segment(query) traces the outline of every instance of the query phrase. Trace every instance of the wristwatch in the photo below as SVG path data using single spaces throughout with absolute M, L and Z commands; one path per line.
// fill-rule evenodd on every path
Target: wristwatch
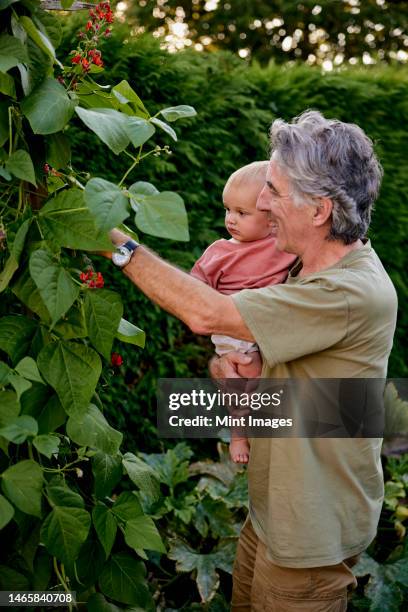
M 130 261 L 134 252 L 140 245 L 136 241 L 130 240 L 125 243 L 116 247 L 116 251 L 112 253 L 112 261 L 117 267 L 122 268 L 126 266 Z

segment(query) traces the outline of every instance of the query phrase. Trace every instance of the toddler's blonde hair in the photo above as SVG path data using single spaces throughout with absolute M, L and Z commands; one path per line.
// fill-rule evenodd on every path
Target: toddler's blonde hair
M 265 182 L 267 169 L 271 160 L 265 160 L 263 161 L 255 161 L 240 168 L 233 173 L 228 179 L 225 185 L 223 192 L 232 187 L 237 188 L 244 187 L 250 183 L 259 183 L 260 189 Z

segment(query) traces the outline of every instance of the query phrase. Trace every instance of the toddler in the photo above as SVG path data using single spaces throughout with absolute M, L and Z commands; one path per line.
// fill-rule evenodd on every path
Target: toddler
M 267 212 L 256 210 L 256 204 L 258 196 L 264 185 L 269 161 L 261 161 L 249 164 L 239 169 L 230 176 L 223 190 L 223 199 L 225 211 L 225 227 L 232 238 L 218 240 L 209 246 L 192 268 L 192 275 L 224 294 L 232 294 L 244 289 L 259 288 L 286 281 L 288 270 L 297 257 L 276 250 L 275 227 Z M 212 335 L 211 339 L 215 346 L 215 352 L 220 356 L 232 351 L 246 353 L 259 350 L 256 344 L 226 336 Z M 249 443 L 246 438 L 238 437 L 232 429 L 230 454 L 233 461 L 239 463 L 247 463 L 249 459 Z M 238 374 L 245 378 L 253 378 L 256 374 L 253 364 L 238 366 Z

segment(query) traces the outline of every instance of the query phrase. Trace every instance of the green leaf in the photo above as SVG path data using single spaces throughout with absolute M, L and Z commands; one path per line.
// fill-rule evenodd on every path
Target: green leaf
M 41 529 L 41 539 L 50 554 L 56 557 L 68 566 L 73 563 L 78 556 L 82 545 L 87 538 L 91 523 L 91 518 L 89 513 L 83 509 L 72 507 L 55 506 L 44 522 Z
M 38 249 L 31 254 L 29 265 L 30 273 L 51 316 L 52 320 L 52 326 L 67 312 L 79 295 L 80 287 L 74 283 L 69 273 L 61 266 L 56 261 L 48 251 Z
M 3 10 L 12 4 L 16 2 L 18 2 L 21 0 L 0 0 L 0 11 Z
M 15 417 L 15 420 L 11 422 L 6 426 L 0 429 L 0 435 L 12 442 L 16 444 L 21 444 L 27 440 L 27 438 L 36 436 L 38 431 L 38 425 L 36 421 L 33 417 L 26 415 Z
M 39 48 L 54 61 L 56 60 L 55 50 L 53 45 L 46 34 L 38 29 L 36 27 L 33 22 L 29 17 L 25 16 L 20 16 L 19 20 L 24 28 L 28 35 Z M 62 67 L 59 61 L 56 62 Z
M 138 147 L 144 144 L 155 132 L 155 128 L 150 122 L 143 118 L 137 117 L 128 117 L 125 126 L 126 131 L 129 138 L 134 147 Z
M 25 240 L 32 221 L 32 219 L 28 219 L 22 223 L 16 234 L 10 250 L 10 255 L 5 265 L 3 270 L 0 274 L 0 292 L 2 292 L 8 285 L 15 272 L 18 268 L 20 259 L 24 248 Z
M 160 113 L 166 121 L 173 122 L 180 118 L 189 117 L 195 116 L 197 114 L 195 110 L 192 106 L 182 105 L 173 107 L 169 107 L 160 111 Z
M 130 479 L 146 494 L 150 496 L 153 500 L 159 498 L 159 483 L 156 475 L 152 468 L 139 458 L 132 453 L 128 452 L 123 457 L 123 466 Z
M 53 241 L 63 247 L 74 249 L 89 250 L 112 250 L 112 244 L 107 235 L 99 234 L 92 215 L 85 203 L 83 192 L 78 189 L 69 189 L 61 192 L 46 203 L 39 213 L 39 221 L 46 239 Z
M 4 178 L 7 181 L 11 181 L 12 179 L 12 175 L 4 168 L 6 167 L 0 167 L 0 176 Z
M 126 553 L 116 553 L 106 563 L 99 579 L 99 586 L 104 595 L 122 603 L 134 605 L 143 605 L 148 597 L 149 593 L 145 584 L 145 565 L 140 561 L 136 561 L 133 557 Z
M 112 603 L 108 602 L 102 594 L 103 593 L 93 593 L 87 601 L 87 612 L 121 612 L 121 609 L 116 606 Z
M 187 215 L 182 198 L 178 194 L 171 192 L 164 192 L 150 196 L 145 196 L 143 200 L 138 201 L 138 209 L 135 218 L 136 226 L 145 233 L 156 236 L 175 240 L 188 241 L 189 239 L 188 222 Z
M 121 456 L 111 456 L 102 452 L 97 452 L 92 458 L 92 470 L 94 477 L 95 496 L 99 499 L 109 495 L 121 479 L 123 474 L 122 461 Z
M 165 553 L 166 550 L 160 535 L 152 519 L 149 516 L 143 515 L 127 521 L 124 534 L 127 545 L 136 550 L 142 549 L 153 550 Z
M 15 570 L 11 568 L 6 566 L 0 565 L 0 590 L 19 591 L 19 590 L 24 591 L 28 590 L 30 587 L 30 583 L 26 577 Z
M 106 505 L 99 501 L 92 511 L 92 517 L 96 532 L 101 543 L 105 551 L 106 558 L 108 558 L 110 554 L 116 538 L 117 528 L 117 523 L 110 509 Z
M 116 92 L 122 96 L 126 101 L 130 103 L 136 115 L 140 116 L 147 119 L 150 116 L 147 110 L 142 101 L 126 80 L 122 80 L 119 84 L 115 85 L 112 89 L 113 92 Z
M 175 141 L 177 141 L 177 135 L 173 128 L 166 123 L 156 117 L 152 117 L 150 121 L 159 127 L 170 136 Z
M 34 167 L 30 156 L 28 152 L 21 149 L 14 152 L 7 160 L 5 165 L 6 169 L 16 177 L 22 180 L 24 180 L 36 186 L 36 183 Z
M 123 313 L 123 306 L 119 294 L 107 290 L 99 289 L 97 290 L 90 290 L 86 292 L 85 301 L 85 315 L 90 339 L 94 347 L 109 361 L 113 342 Z
M 145 332 L 125 319 L 121 318 L 118 329 L 116 334 L 116 338 L 126 343 L 133 344 L 142 348 L 144 348 L 145 344 L 145 339 L 146 337 Z
M 67 313 L 54 327 L 53 332 L 61 337 L 62 339 L 67 340 L 77 338 L 84 338 L 88 336 L 88 332 L 81 302 L 81 304 L 75 303 Z
M 45 456 L 51 460 L 52 455 L 58 453 L 60 442 L 60 438 L 54 435 L 46 434 L 36 436 L 33 440 L 33 444 L 37 451 Z
M 39 464 L 32 460 L 23 460 L 3 471 L 2 477 L 2 486 L 3 492 L 12 503 L 20 510 L 24 513 L 40 517 L 41 515 L 41 498 L 43 479 L 43 473 Z
M 96 406 L 91 403 L 85 413 L 80 416 L 71 416 L 68 420 L 66 428 L 68 436 L 75 442 L 80 445 L 87 446 L 100 450 L 109 455 L 116 455 L 122 442 L 123 435 L 109 425 L 104 416 Z
M 16 393 L 14 391 L 10 391 L 0 391 L 0 404 L 1 408 L 0 415 L 0 427 L 6 426 L 11 422 L 19 415 L 20 409 L 20 404 L 17 397 Z
M 16 392 L 19 401 L 24 392 L 31 388 L 32 383 L 28 381 L 24 378 L 16 374 L 11 373 L 8 378 L 8 382 L 12 385 Z
M 33 20 L 38 28 L 40 30 L 47 35 L 53 46 L 55 50 L 58 48 L 61 42 L 62 38 L 62 27 L 61 20 L 50 12 L 46 10 L 37 9 L 33 15 Z
M 25 356 L 29 349 L 31 341 L 37 327 L 36 322 L 26 317 L 18 315 L 9 315 L 0 318 L 0 349 L 6 353 L 14 363 L 18 362 L 21 358 Z
M 91 110 L 76 106 L 75 110 L 77 114 L 86 126 L 90 129 L 116 154 L 121 153 L 128 145 L 130 141 L 126 127 L 126 115 L 118 111 L 111 109 L 100 108 Z
M 3 100 L 0 103 L 0 148 L 8 141 L 9 137 L 9 124 L 8 126 L 9 120 L 9 108 L 11 105 L 9 101 Z
M 143 181 L 139 181 L 132 184 L 129 188 L 130 193 L 136 196 L 137 200 L 143 200 L 144 198 L 139 196 L 144 196 L 155 195 L 160 193 L 158 189 L 152 184 L 148 182 Z
M 40 374 L 38 367 L 34 359 L 30 357 L 25 357 L 15 366 L 15 371 L 26 379 L 44 384 L 45 384 L 43 379 Z
M 2 34 L 0 37 L 0 72 L 6 72 L 17 65 L 18 63 L 28 61 L 26 49 L 22 43 L 16 37 L 6 34 Z
M 67 414 L 71 416 L 80 416 L 86 412 L 93 394 L 101 372 L 101 362 L 97 353 L 90 348 L 78 343 L 57 341 L 46 345 L 41 351 L 38 357 L 37 362 L 41 373 L 45 379 L 56 391 L 63 407 Z
M 11 75 L 1 72 L 0 73 L 0 93 L 1 93 L 12 98 L 16 98 L 16 93 L 14 81 L 13 77 Z
M 60 133 L 50 134 L 46 139 L 47 149 L 46 160 L 53 168 L 58 169 L 66 168 L 70 164 L 71 158 L 71 153 L 70 142 L 64 132 L 58 132 Z
M 143 514 L 142 508 L 137 496 L 136 492 L 124 491 L 117 499 L 111 509 L 113 514 L 124 522 L 137 518 Z
M 14 508 L 7 500 L 4 496 L 0 495 L 0 530 L 7 525 L 14 515 Z
M 26 266 L 11 287 L 13 292 L 22 303 L 26 305 L 28 309 L 38 315 L 45 325 L 49 326 L 51 322 L 50 315 L 42 299 L 39 291 L 34 281 L 31 277 L 29 271 L 28 266 Z
M 0 362 L 0 386 L 4 387 L 8 384 L 8 380 L 9 376 L 12 371 L 10 367 L 6 364 L 4 362 Z
M 27 97 L 22 101 L 21 106 L 22 112 L 28 119 L 34 133 L 43 135 L 50 134 L 61 131 L 71 118 L 75 107 L 75 103 L 67 94 L 65 88 L 54 79 L 48 78 L 42 83 Z
M 129 202 L 123 191 L 116 185 L 110 182 L 100 178 L 94 178 L 89 180 L 86 186 L 84 196 L 86 204 L 92 213 L 95 220 L 95 223 L 99 230 L 103 231 L 107 231 L 115 227 L 123 221 L 129 216 Z
M 65 507 L 84 508 L 84 501 L 82 497 L 67 486 L 63 478 L 54 477 L 46 487 L 46 494 L 48 500 L 52 507 L 58 506 Z
M 181 572 L 189 572 L 196 570 L 196 576 L 197 586 L 203 603 L 209 601 L 214 595 L 219 585 L 219 576 L 216 570 L 218 568 L 232 574 L 232 565 L 235 557 L 236 543 L 229 541 L 221 541 L 216 551 L 206 554 L 202 554 L 198 553 L 186 544 L 180 540 L 175 540 L 171 546 L 169 554 L 169 558 L 177 562 L 176 569 Z
M 41 412 L 37 415 L 37 419 L 39 427 L 39 434 L 46 434 L 54 431 L 60 427 L 66 420 L 66 414 L 57 396 L 58 395 L 53 395 L 42 408 Z

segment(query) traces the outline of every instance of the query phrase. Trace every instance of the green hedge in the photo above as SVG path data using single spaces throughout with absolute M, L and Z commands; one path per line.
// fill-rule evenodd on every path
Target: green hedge
M 178 191 L 183 196 L 189 213 L 191 241 L 186 244 L 146 237 L 145 242 L 171 261 L 188 269 L 208 244 L 218 237 L 226 235 L 223 227 L 222 188 L 229 174 L 243 164 L 268 157 L 268 128 L 275 117 L 291 118 L 307 108 L 317 108 L 327 116 L 357 123 L 374 139 L 385 173 L 382 191 L 376 209 L 370 234 L 375 248 L 396 285 L 400 303 L 398 327 L 389 369 L 389 376 L 402 377 L 408 374 L 407 344 L 408 316 L 403 307 L 408 293 L 406 280 L 408 221 L 406 190 L 408 182 L 408 77 L 400 70 L 388 68 L 359 71 L 355 69 L 324 75 L 317 69 L 301 66 L 250 66 L 226 52 L 201 55 L 191 50 L 171 55 L 160 49 L 158 41 L 148 36 L 131 38 L 125 26 L 118 28 L 104 48 L 104 58 L 110 73 L 110 81 L 128 80 L 152 112 L 165 105 L 190 104 L 196 108 L 198 116 L 175 125 L 180 140 L 175 144 L 165 135 L 156 142 L 169 144 L 175 153 L 171 157 L 149 158 L 131 175 L 133 180 L 148 180 L 160 188 Z M 211 345 L 207 339 L 194 337 L 183 325 L 154 306 L 117 272 L 100 263 L 110 282 L 122 285 L 122 295 L 127 295 L 127 317 L 145 329 L 148 335 L 145 351 L 120 348 L 126 359 L 126 366 L 106 387 L 106 396 L 110 395 L 115 416 L 128 432 L 129 442 L 139 444 L 139 449 L 158 446 L 154 428 L 156 378 L 160 376 L 204 376 Z M 123 173 L 124 164 L 90 134 L 82 134 L 74 132 L 74 163 L 85 156 L 91 157 L 91 168 L 100 176 L 117 180 Z M 74 44 L 72 30 L 66 33 L 65 46 L 67 53 Z M 124 37 L 128 42 L 122 47 Z

